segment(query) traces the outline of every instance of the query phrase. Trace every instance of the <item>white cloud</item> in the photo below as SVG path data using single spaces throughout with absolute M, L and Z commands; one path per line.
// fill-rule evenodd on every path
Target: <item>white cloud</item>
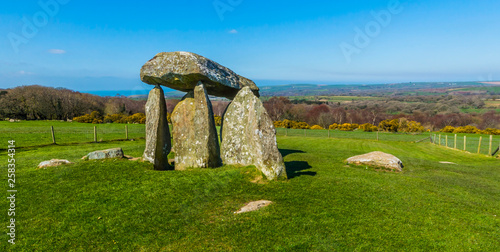
M 27 72 L 23 70 L 20 71 L 16 73 L 20 75 L 33 75 L 35 74 L 31 72 Z
M 59 49 L 50 49 L 48 52 L 52 54 L 65 54 L 66 52 L 65 50 Z
M 239 32 L 235 29 L 233 29 L 228 32 L 231 34 L 236 34 Z

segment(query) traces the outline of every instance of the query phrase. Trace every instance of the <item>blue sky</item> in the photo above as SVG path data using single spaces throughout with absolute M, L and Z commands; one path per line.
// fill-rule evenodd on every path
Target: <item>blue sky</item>
M 27 1 L 1 1 L 0 9 L 0 88 L 34 84 L 80 90 L 135 90 L 150 88 L 139 80 L 140 67 L 158 52 L 169 51 L 190 51 L 202 55 L 230 68 L 239 74 L 254 80 L 259 86 L 293 83 L 346 84 L 382 83 L 426 81 L 484 81 L 500 79 L 500 21 L 497 13 L 500 8 L 500 1 L 487 0 L 477 1 L 384 0 L 364 1 L 270 1 L 252 0 L 133 1 L 55 0 Z

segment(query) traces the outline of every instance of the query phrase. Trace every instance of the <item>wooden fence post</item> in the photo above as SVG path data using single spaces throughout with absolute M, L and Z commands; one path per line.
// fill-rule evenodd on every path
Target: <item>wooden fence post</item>
M 54 131 L 54 127 L 52 125 L 51 127 L 51 132 L 53 144 L 56 144 L 55 135 Z
M 95 144 L 97 141 L 97 135 L 96 126 L 94 126 L 94 140 Z
M 126 133 L 125 131 L 126 135 L 126 139 L 128 140 L 129 139 L 128 132 L 128 125 L 125 125 L 125 129 Z
M 479 141 L 478 148 L 478 152 L 476 153 L 480 154 L 481 144 L 482 140 L 482 136 L 480 136 Z
M 433 143 L 436 144 L 436 134 L 434 134 L 434 138 Z
M 439 134 L 439 145 L 441 146 L 442 145 L 441 142 L 441 134 Z
M 445 144 L 446 142 L 446 147 L 448 147 L 448 135 L 446 135 L 445 139 L 446 137 Z
M 455 134 L 454 139 L 454 149 L 457 149 L 457 134 Z
M 492 147 L 493 135 L 490 135 L 489 149 L 488 154 L 491 155 L 492 155 Z
M 466 136 L 464 136 L 464 151 L 466 151 Z

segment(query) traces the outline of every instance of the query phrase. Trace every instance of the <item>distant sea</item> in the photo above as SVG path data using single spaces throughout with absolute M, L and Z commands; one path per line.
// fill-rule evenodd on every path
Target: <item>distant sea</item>
M 104 97 L 109 96 L 113 97 L 118 96 L 123 96 L 142 95 L 146 95 L 148 94 L 150 90 L 144 90 L 108 90 L 88 91 L 79 91 L 82 93 L 87 93 Z

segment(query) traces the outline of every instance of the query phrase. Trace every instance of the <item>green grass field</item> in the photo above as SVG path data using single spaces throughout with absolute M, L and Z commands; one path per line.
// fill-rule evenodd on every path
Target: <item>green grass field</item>
M 16 139 L 18 147 L 38 146 L 52 144 L 51 126 L 53 126 L 56 140 L 56 143 L 61 144 L 94 142 L 94 126 L 96 126 L 97 134 L 97 141 L 106 141 L 122 139 L 126 139 L 126 135 L 125 126 L 127 125 L 130 139 L 137 138 L 145 138 L 145 124 L 119 124 L 115 123 L 109 124 L 90 124 L 74 122 L 46 121 L 28 121 L 14 122 L 0 121 L 0 144 L 12 139 Z M 0 149 L 5 149 L 5 146 L 0 146 Z
M 152 171 L 152 164 L 126 160 L 84 161 L 79 158 L 91 151 L 121 146 L 126 155 L 141 156 L 144 149 L 145 140 L 56 145 L 19 148 L 16 153 L 16 245 L 7 244 L 8 236 L 4 235 L 0 247 L 1 251 L 259 251 L 497 251 L 500 246 L 500 159 L 453 150 L 425 142 L 417 143 L 407 141 L 291 136 L 279 135 L 277 139 L 287 167 L 288 181 L 274 181 L 257 184 L 249 182 L 260 174 L 252 167 L 230 167 L 185 171 Z M 403 173 L 380 172 L 368 167 L 347 166 L 344 162 L 348 157 L 376 150 L 394 154 L 405 163 Z M 270 200 L 275 203 L 260 211 L 238 215 L 232 214 L 247 202 L 262 199 Z M 4 200 L 0 200 L 0 223 L 6 234 L 8 225 L 7 176 L 3 176 Z M 53 158 L 67 158 L 75 164 L 39 170 L 35 169 L 38 163 Z M 8 157 L 6 150 L 0 150 L 2 167 L 6 167 Z M 81 125 L 67 123 L 67 130 Z M 14 135 L 20 141 L 29 135 Z M 442 164 L 442 160 L 456 164 Z

